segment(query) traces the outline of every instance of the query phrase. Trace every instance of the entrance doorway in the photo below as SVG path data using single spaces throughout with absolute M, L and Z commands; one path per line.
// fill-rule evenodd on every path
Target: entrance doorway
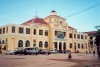
M 57 48 L 57 42 L 55 42 L 54 46 L 55 44 L 54 48 L 58 49 Z
M 59 45 L 59 49 L 61 52 L 62 48 L 62 43 L 60 41 Z
M 0 46 L 0 53 L 2 53 L 2 48 Z
M 64 41 L 63 46 L 63 50 L 66 50 L 66 43 Z
M 76 42 L 74 45 L 74 49 L 76 50 Z

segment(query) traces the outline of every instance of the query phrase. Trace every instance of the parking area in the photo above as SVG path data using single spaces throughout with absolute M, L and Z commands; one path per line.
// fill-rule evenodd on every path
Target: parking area
M 93 54 L 78 53 L 72 53 L 72 59 L 71 60 L 67 59 L 68 55 L 69 54 L 57 54 L 43 55 L 10 55 L 0 54 L 0 67 L 82 67 L 88 65 L 92 65 L 90 66 L 95 65 L 99 65 L 100 63 L 100 62 L 97 58 L 97 54 L 96 56 L 91 55 Z

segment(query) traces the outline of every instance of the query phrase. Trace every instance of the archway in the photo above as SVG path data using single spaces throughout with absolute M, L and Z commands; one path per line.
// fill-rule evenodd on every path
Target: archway
M 30 47 L 30 41 L 28 39 L 25 44 L 25 47 Z
M 18 47 L 23 47 L 23 42 L 24 41 L 20 40 L 18 42 Z
M 66 43 L 64 41 L 63 46 L 63 50 L 66 50 Z
M 48 42 L 46 40 L 45 44 L 45 48 L 49 47 L 48 46 Z
M 55 48 L 57 49 L 57 42 L 55 42 L 54 47 Z
M 43 44 L 41 40 L 39 43 L 40 50 L 43 46 Z
M 74 43 L 74 48 L 76 51 L 76 43 Z
M 59 46 L 59 50 L 62 50 L 62 43 L 60 41 Z

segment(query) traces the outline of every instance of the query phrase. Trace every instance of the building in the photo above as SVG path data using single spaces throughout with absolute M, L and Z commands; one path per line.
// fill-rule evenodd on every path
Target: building
M 13 49 L 13 50 L 17 48 L 24 47 L 22 48 L 27 47 L 37 47 L 41 49 L 47 49 L 49 50 L 57 48 L 55 49 L 60 50 L 71 50 L 73 53 L 75 50 L 79 50 L 81 52 L 86 52 L 84 51 L 88 50 L 88 34 L 84 33 L 79 33 L 78 34 L 77 29 L 76 29 L 68 25 L 68 22 L 67 24 L 66 19 L 57 15 L 56 11 L 52 10 L 54 11 L 51 11 L 50 15 L 44 18 L 41 18 L 35 17 L 32 19 L 28 21 L 21 24 L 22 25 L 13 24 L 9 24 L 2 26 L 0 26 L 0 49 L 2 53 L 3 53 L 11 49 Z
M 89 46 L 88 44 L 89 50 L 90 52 L 97 51 L 97 47 L 95 43 L 95 38 L 94 33 L 95 35 L 96 31 L 91 31 L 87 32 L 83 32 L 87 34 L 88 34 L 89 38 L 89 44 L 88 42 Z

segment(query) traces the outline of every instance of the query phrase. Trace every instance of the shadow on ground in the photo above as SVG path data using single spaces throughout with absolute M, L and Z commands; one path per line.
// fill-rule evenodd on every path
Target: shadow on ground
M 87 67 L 85 66 L 94 67 L 100 67 L 100 61 L 98 60 L 85 60 L 73 59 L 69 60 L 71 59 L 47 59 L 49 60 L 60 61 L 69 62 L 76 63 L 78 64 L 71 67 Z
M 25 58 L 4 58 L 7 59 L 27 59 Z

